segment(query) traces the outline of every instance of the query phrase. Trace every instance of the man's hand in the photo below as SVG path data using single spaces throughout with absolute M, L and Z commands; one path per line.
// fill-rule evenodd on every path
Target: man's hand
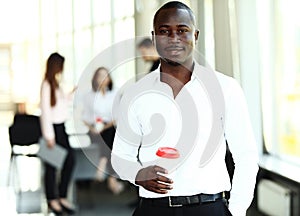
M 136 184 L 141 186 L 150 191 L 161 194 L 165 194 L 169 192 L 167 191 L 173 188 L 171 184 L 174 182 L 170 179 L 164 176 L 159 174 L 159 173 L 166 174 L 168 173 L 167 170 L 161 167 L 157 166 L 150 166 L 140 170 L 137 174 L 135 181 Z

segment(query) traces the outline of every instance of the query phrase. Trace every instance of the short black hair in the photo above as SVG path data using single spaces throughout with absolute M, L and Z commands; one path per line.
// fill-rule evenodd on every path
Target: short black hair
M 143 40 L 138 43 L 138 48 L 144 47 L 149 48 L 153 46 L 152 40 L 149 38 L 144 38 Z
M 183 9 L 187 10 L 189 14 L 193 24 L 195 25 L 196 23 L 195 16 L 193 12 L 190 7 L 189 7 L 185 4 L 181 2 L 177 1 L 171 1 L 166 3 L 157 10 L 154 16 L 153 22 L 153 26 L 155 25 L 157 17 L 160 12 L 165 9 L 169 9 L 174 8 L 179 9 Z

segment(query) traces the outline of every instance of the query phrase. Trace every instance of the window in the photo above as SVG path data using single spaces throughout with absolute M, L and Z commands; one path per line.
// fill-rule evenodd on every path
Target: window
M 264 137 L 267 151 L 272 154 L 292 160 L 300 163 L 300 70 L 300 15 L 298 10 L 300 7 L 300 2 L 297 0 L 290 0 L 288 4 L 285 0 L 280 0 L 276 1 L 259 1 L 257 6 L 260 31 L 261 61 L 262 69 L 262 98 L 263 120 Z
M 109 1 L 97 0 L 90 0 L 86 1 L 78 0 L 31 0 L 24 3 L 18 1 L 19 7 L 14 9 L 16 13 L 7 15 L 12 16 L 6 19 L 11 21 L 10 26 L 14 28 L 6 30 L 11 31 L 11 37 L 16 39 L 12 41 L 11 49 L 12 63 L 12 93 L 14 102 L 27 102 L 30 107 L 33 103 L 37 107 L 39 99 L 40 84 L 44 74 L 46 61 L 50 54 L 54 52 L 59 52 L 66 58 L 63 76 L 67 89 L 76 85 L 86 67 L 93 59 L 98 54 L 108 47 L 115 43 L 128 38 L 134 38 L 135 34 L 134 27 L 134 0 L 113 0 Z M 131 63 L 125 67 L 131 74 L 125 73 L 126 78 L 122 72 L 121 79 L 131 78 L 135 73 L 135 64 Z M 9 82 L 5 82 L 5 85 L 1 85 L 1 88 L 10 88 Z M 22 34 L 15 33 L 16 29 L 21 29 Z M 34 83 L 34 84 L 24 87 L 25 83 Z M 116 75 L 117 83 L 120 83 L 119 76 Z M 135 46 L 131 48 L 135 51 Z M 4 76 L 2 82 L 6 80 Z
M 87 65 L 92 59 L 91 52 L 91 32 L 90 30 L 87 30 L 83 31 L 75 32 L 74 39 L 74 51 L 76 61 L 74 62 L 76 71 L 72 72 L 75 73 L 77 77 L 80 75 Z
M 109 23 L 111 19 L 111 1 L 106 1 L 96 0 L 94 1 L 93 2 L 93 8 L 92 6 L 93 14 L 93 21 L 95 25 L 101 24 L 104 23 Z
M 113 14 L 115 19 L 120 19 L 131 16 L 134 14 L 134 4 L 128 4 L 128 1 L 120 0 L 114 0 L 114 2 L 113 6 L 114 10 Z
M 12 88 L 11 77 L 11 50 L 9 45 L 1 45 L 0 48 L 0 103 L 2 106 L 3 108 L 3 104 L 7 106 L 8 108 L 11 107 L 11 92 Z
M 63 32 L 71 32 L 73 27 L 72 18 L 72 0 L 65 0 L 61 1 L 57 1 L 57 24 L 58 32 L 62 33 Z
M 56 19 L 55 6 L 55 2 L 52 0 L 43 0 L 45 1 L 40 1 L 40 15 L 39 20 L 40 18 L 40 24 L 41 32 L 43 36 L 51 35 L 55 35 L 56 31 Z M 28 14 L 32 13 L 37 12 L 28 6 L 25 10 L 26 11 L 28 11 Z M 30 24 L 32 20 L 28 20 L 28 21 Z
M 107 24 L 102 26 L 97 26 L 94 28 L 93 35 L 93 43 L 94 55 L 98 54 L 100 51 L 106 48 L 112 43 L 112 39 L 111 34 L 112 32 L 111 27 L 112 29 L 111 25 Z
M 120 20 L 116 21 L 114 27 L 114 38 L 115 42 L 117 42 L 128 39 L 132 39 L 134 36 L 134 19 L 132 18 L 129 18 Z M 124 29 L 124 26 L 126 26 L 126 29 Z
M 57 41 L 58 49 L 61 55 L 66 56 L 69 58 L 65 60 L 64 66 L 63 81 L 68 83 L 69 86 L 72 85 L 76 81 L 74 77 L 74 70 L 75 66 L 73 60 L 74 51 L 73 46 L 73 34 L 71 33 L 67 33 L 63 34 L 59 34 Z M 48 56 L 45 56 L 45 60 L 48 57 Z M 68 88 L 73 88 L 71 87 L 73 86 L 69 87 Z M 49 55 L 49 51 L 48 54 Z
M 74 14 L 73 13 L 74 24 L 75 30 L 81 30 L 79 29 L 90 27 L 91 23 L 91 10 L 90 3 L 91 1 L 73 0 Z M 70 10 L 71 8 L 67 9 L 65 10 Z M 61 2 L 60 0 L 59 2 Z

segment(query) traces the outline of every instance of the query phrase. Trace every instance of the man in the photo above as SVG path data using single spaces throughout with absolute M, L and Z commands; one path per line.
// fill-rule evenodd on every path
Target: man
M 141 54 L 144 61 L 152 63 L 151 67 L 149 71 L 150 72 L 151 72 L 157 69 L 160 63 L 160 59 L 158 54 L 150 38 L 145 38 L 137 45 L 138 49 Z
M 199 65 L 195 60 L 193 51 L 200 32 L 195 27 L 195 17 L 190 8 L 181 2 L 173 1 L 165 4 L 156 12 L 153 22 L 154 29 L 152 33 L 154 43 L 160 57 L 160 68 L 147 75 L 125 91 L 120 106 L 121 111 L 112 153 L 112 162 L 114 168 L 121 178 L 139 186 L 140 204 L 135 210 L 133 216 L 187 215 L 191 216 L 206 215 L 212 216 L 229 215 L 239 216 L 244 215 L 252 200 L 258 166 L 258 155 L 244 95 L 239 85 L 234 79 Z M 232 153 L 235 165 L 234 175 L 231 186 L 225 162 L 226 140 Z M 229 206 L 224 198 L 224 191 L 230 191 Z

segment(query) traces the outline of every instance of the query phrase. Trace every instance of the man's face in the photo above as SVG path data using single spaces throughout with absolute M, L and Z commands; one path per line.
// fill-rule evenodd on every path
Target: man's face
M 192 54 L 194 49 L 195 43 L 198 38 L 198 31 L 196 31 L 193 23 L 189 14 L 187 10 L 181 9 L 172 8 L 162 10 L 158 15 L 155 23 L 154 24 L 154 32 L 152 32 L 154 39 L 154 41 L 157 51 L 163 60 L 176 64 L 182 64 L 193 58 Z

